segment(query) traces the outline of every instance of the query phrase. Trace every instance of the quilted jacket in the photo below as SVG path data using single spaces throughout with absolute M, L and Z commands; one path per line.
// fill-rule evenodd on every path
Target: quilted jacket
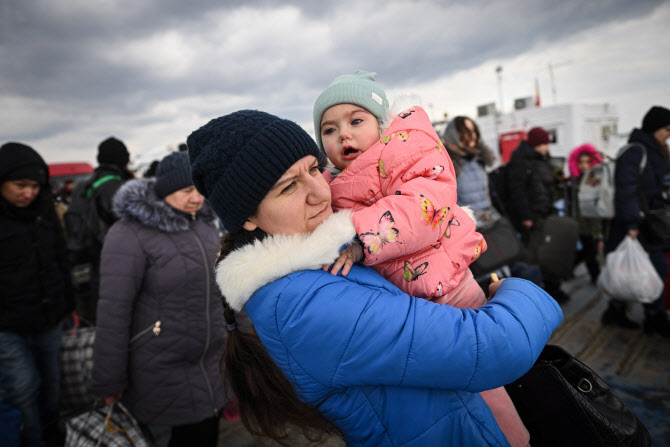
M 532 283 L 519 279 L 506 279 L 488 304 L 478 309 L 460 309 L 409 296 L 368 267 L 356 264 L 346 277 L 335 276 L 320 269 L 322 265 L 334 262 L 341 246 L 349 242 L 355 234 L 349 212 L 339 212 L 330 217 L 310 235 L 274 236 L 232 252 L 217 266 L 217 283 L 232 308 L 246 310 L 261 341 L 279 367 L 293 384 L 301 397 L 341 428 L 349 446 L 508 446 L 507 441 L 478 392 L 511 382 L 529 370 L 562 317 L 561 309 L 551 297 Z
M 106 236 L 101 256 L 101 277 L 92 384 L 93 391 L 103 397 L 123 392 L 123 401 L 140 422 L 158 425 L 178 425 L 194 423 L 213 416 L 224 406 L 225 399 L 219 363 L 225 338 L 225 324 L 222 312 L 221 297 L 214 278 L 214 263 L 219 244 L 218 232 L 213 223 L 215 217 L 206 203 L 194 218 L 173 208 L 154 194 L 154 179 L 137 179 L 125 183 L 114 197 L 114 211 L 121 219 L 113 224 Z
M 475 222 L 457 203 L 457 187 L 453 164 L 424 110 L 416 106 L 398 114 L 379 141 L 364 152 L 330 183 L 334 210 L 354 209 L 354 224 L 358 236 L 365 246 L 365 264 L 371 266 L 392 283 L 411 295 L 441 302 L 441 298 L 456 287 L 471 263 L 487 248 L 483 237 L 475 231 Z

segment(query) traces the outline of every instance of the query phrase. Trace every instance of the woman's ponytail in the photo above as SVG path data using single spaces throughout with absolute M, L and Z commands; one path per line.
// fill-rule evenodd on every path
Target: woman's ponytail
M 316 442 L 331 434 L 343 435 L 340 430 L 313 407 L 300 400 L 294 387 L 275 363 L 270 356 L 253 329 L 248 331 L 238 325 L 235 311 L 227 304 L 224 296 L 223 303 L 225 321 L 229 332 L 223 354 L 223 363 L 224 379 L 239 401 L 240 416 L 243 424 L 249 432 L 255 435 L 268 437 L 283 445 L 290 445 L 291 428 L 297 428 L 308 440 Z M 217 265 L 232 251 L 256 240 L 263 239 L 267 235 L 259 230 L 252 231 L 243 230 L 226 235 L 222 240 L 221 251 Z

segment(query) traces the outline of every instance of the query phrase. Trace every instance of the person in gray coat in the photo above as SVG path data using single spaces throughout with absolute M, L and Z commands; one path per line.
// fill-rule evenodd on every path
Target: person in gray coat
M 101 276 L 92 383 L 92 390 L 109 404 L 120 399 L 139 421 L 150 429 L 159 445 L 182 446 L 217 446 L 218 416 L 225 403 L 225 393 L 221 378 L 219 362 L 226 335 L 220 293 L 215 283 L 214 266 L 219 240 L 214 213 L 192 184 L 188 154 L 176 152 L 164 158 L 158 166 L 155 179 L 136 179 L 125 183 L 114 196 L 114 211 L 120 218 L 110 229 L 105 239 L 101 256 Z

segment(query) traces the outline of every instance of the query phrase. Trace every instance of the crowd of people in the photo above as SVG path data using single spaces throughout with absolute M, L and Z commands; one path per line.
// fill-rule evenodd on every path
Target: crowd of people
M 587 142 L 573 149 L 567 161 L 569 177 L 550 162 L 551 133 L 540 127 L 530 129 L 504 169 L 493 201 L 489 173 L 497 164 L 495 152 L 484 143 L 475 120 L 463 115 L 453 118 L 439 136 L 425 111 L 418 105 L 392 106 L 374 73 L 361 71 L 336 77 L 316 99 L 313 111 L 315 139 L 294 122 L 258 110 L 242 110 L 212 119 L 189 135 L 186 143 L 137 178 L 128 167 L 129 153 L 124 143 L 113 136 L 98 144 L 98 166 L 89 179 L 70 186 L 57 197 L 51 194 L 46 163 L 32 147 L 12 141 L 0 147 L 0 308 L 0 403 L 14 407 L 22 414 L 22 446 L 58 445 L 59 355 L 64 320 L 76 314 L 96 329 L 91 390 L 107 406 L 122 401 L 157 446 L 217 446 L 219 418 L 225 405 L 234 402 L 249 432 L 284 443 L 295 429 L 314 440 L 336 433 L 349 445 L 532 445 L 532 438 L 503 387 L 526 373 L 563 317 L 559 304 L 571 299 L 560 284 L 569 278 L 535 255 L 553 216 L 565 213 L 578 229 L 574 240 L 566 238 L 568 270 L 583 261 L 594 285 L 600 272 L 600 255 L 614 250 L 626 235 L 639 239 L 661 279 L 669 273 L 663 245 L 654 239 L 645 224 L 643 210 L 669 206 L 665 179 L 670 171 L 670 109 L 653 106 L 629 138 L 634 145 L 616 159 L 614 218 L 583 217 L 578 210 L 579 179 L 604 160 L 597 148 Z M 487 238 L 502 220 L 512 224 L 527 255 L 510 260 L 518 275 L 483 283 L 473 273 L 487 250 Z M 670 336 L 670 327 L 661 296 L 644 308 L 644 333 Z M 601 322 L 637 330 L 641 326 L 626 315 L 627 302 L 611 299 Z M 72 283 L 73 265 L 89 264 L 89 279 L 83 288 Z M 69 207 L 61 221 L 56 214 L 57 203 Z M 569 204 L 560 212 L 555 203 L 565 197 Z

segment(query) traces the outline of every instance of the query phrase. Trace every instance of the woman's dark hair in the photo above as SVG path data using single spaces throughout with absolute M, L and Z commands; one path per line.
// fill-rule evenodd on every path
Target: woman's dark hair
M 467 119 L 473 123 L 475 131 L 475 141 L 477 145 L 480 143 L 481 137 L 478 125 L 472 120 L 465 116 L 457 116 L 452 120 L 454 120 L 459 140 L 463 145 L 466 140 L 466 135 L 469 135 L 470 131 L 465 124 Z
M 292 384 L 278 367 L 270 356 L 253 329 L 248 332 L 238 328 L 235 313 L 223 296 L 224 317 L 229 328 L 236 328 L 229 331 L 223 354 L 224 379 L 238 399 L 241 421 L 249 432 L 258 436 L 265 436 L 283 445 L 290 445 L 291 428 L 298 429 L 309 441 L 318 442 L 328 435 L 335 434 L 342 437 L 342 432 L 314 408 L 301 400 Z M 264 239 L 267 235 L 260 229 L 249 231 L 243 229 L 237 232 L 225 235 L 221 242 L 221 251 L 217 261 L 217 265 L 232 251 L 258 240 Z

